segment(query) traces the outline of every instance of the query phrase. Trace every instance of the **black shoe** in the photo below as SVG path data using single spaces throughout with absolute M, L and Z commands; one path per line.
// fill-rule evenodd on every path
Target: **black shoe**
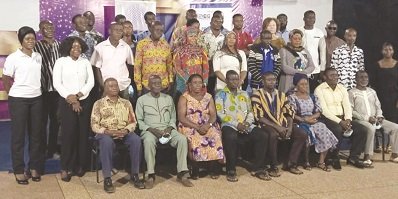
M 340 160 L 338 159 L 336 159 L 332 161 L 332 165 L 333 169 L 340 171 L 342 168 L 340 162 Z
M 350 159 L 347 159 L 347 165 L 351 165 L 357 168 L 363 169 L 364 167 L 365 169 L 365 166 L 363 162 L 358 160 L 355 161 Z
M 83 168 L 79 168 L 77 172 L 76 173 L 77 176 L 79 177 L 83 177 L 85 174 L 85 170 Z
M 69 182 L 71 179 L 71 174 L 66 171 L 62 170 L 61 171 L 61 180 L 65 182 Z
M 138 174 L 134 174 L 131 178 L 131 179 L 133 183 L 135 188 L 142 189 L 146 188 L 145 187 L 145 184 L 140 180 Z
M 152 189 L 154 185 L 155 178 L 155 174 L 150 174 L 149 173 L 148 178 L 145 183 L 145 188 L 148 189 Z
M 32 170 L 31 175 L 32 181 L 37 182 L 41 181 L 41 175 L 36 171 L 38 170 Z
M 104 181 L 104 188 L 105 192 L 110 193 L 114 193 L 115 191 L 115 187 L 113 185 L 112 180 L 109 176 L 108 178 L 105 178 Z
M 177 181 L 181 183 L 183 186 L 188 187 L 192 187 L 194 186 L 192 182 L 188 179 L 190 177 L 189 172 L 190 171 L 183 171 L 177 174 Z
M 29 184 L 28 179 L 25 175 L 23 179 L 18 179 L 16 174 L 14 174 L 15 176 L 16 182 L 21 185 L 28 185 Z

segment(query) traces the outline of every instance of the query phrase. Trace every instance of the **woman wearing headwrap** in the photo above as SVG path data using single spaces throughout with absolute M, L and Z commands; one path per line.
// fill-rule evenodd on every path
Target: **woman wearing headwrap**
M 206 54 L 203 48 L 198 45 L 198 39 L 200 35 L 200 30 L 197 28 L 192 26 L 187 28 L 184 34 L 182 41 L 182 45 L 178 46 L 174 54 L 173 60 L 176 73 L 176 89 L 179 94 L 185 93 L 186 89 L 186 83 L 189 77 L 194 74 L 198 74 L 203 77 L 203 81 L 206 85 L 208 81 L 209 70 L 208 59 Z
M 301 46 L 301 42 L 303 34 L 301 30 L 295 29 L 289 33 L 290 42 L 283 48 L 279 51 L 281 58 L 282 66 L 282 71 L 279 83 L 279 91 L 286 92 L 293 87 L 293 74 L 299 73 L 309 75 L 315 68 L 313 61 L 309 52 Z
M 293 76 L 293 83 L 295 87 L 295 92 L 291 94 L 288 98 L 290 103 L 295 110 L 296 113 L 294 117 L 294 120 L 298 127 L 303 128 L 307 132 L 309 140 L 305 146 L 306 147 L 305 154 L 305 163 L 304 168 L 309 170 L 311 167 L 308 160 L 308 154 L 310 145 L 315 145 L 315 151 L 320 154 L 319 162 L 317 163 L 317 167 L 325 171 L 329 172 L 330 170 L 327 166 L 324 161 L 327 153 L 330 149 L 336 148 L 338 141 L 332 132 L 328 129 L 324 123 L 318 121 L 322 111 L 320 105 L 319 100 L 314 96 L 316 95 L 309 94 L 309 86 L 308 79 L 307 75 L 298 73 Z
M 18 30 L 18 39 L 22 46 L 13 53 L 8 56 L 4 64 L 3 75 L 3 81 L 4 87 L 9 97 L 9 107 L 11 118 L 11 151 L 12 165 L 15 177 L 18 184 L 27 185 L 29 176 L 24 174 L 24 170 L 28 167 L 32 170 L 26 173 L 31 173 L 32 181 L 37 182 L 41 180 L 40 171 L 43 166 L 43 162 L 41 161 L 44 157 L 40 150 L 40 146 L 42 138 L 41 124 L 42 122 L 42 109 L 41 72 L 42 58 L 40 54 L 33 51 L 36 41 L 36 35 L 34 30 L 30 27 L 24 26 Z M 29 163 L 25 166 L 24 150 L 24 146 L 29 146 Z M 28 145 L 25 145 L 26 131 L 28 134 Z

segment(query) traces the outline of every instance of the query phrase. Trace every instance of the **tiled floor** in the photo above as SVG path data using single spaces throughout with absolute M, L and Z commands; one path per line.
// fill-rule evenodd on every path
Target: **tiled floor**
M 28 186 L 17 185 L 12 174 L 4 172 L 0 172 L 0 198 L 103 198 L 204 198 L 314 198 L 392 198 L 390 199 L 398 198 L 398 164 L 387 162 L 376 161 L 381 158 L 377 154 L 374 158 L 376 160 L 374 169 L 357 169 L 351 166 L 346 166 L 342 160 L 343 171 L 334 171 L 327 173 L 315 168 L 311 171 L 304 171 L 304 174 L 297 176 L 283 171 L 281 178 L 275 178 L 270 182 L 261 181 L 253 177 L 243 168 L 238 167 L 239 182 L 235 183 L 230 183 L 226 181 L 225 176 L 221 176 L 218 180 L 213 180 L 208 177 L 204 177 L 192 182 L 196 185 L 191 188 L 185 188 L 177 182 L 175 175 L 168 178 L 157 176 L 155 187 L 151 190 L 136 190 L 127 180 L 127 173 L 120 172 L 113 177 L 114 183 L 116 186 L 116 193 L 112 194 L 108 194 L 103 191 L 102 183 L 97 184 L 94 172 L 87 173 L 83 178 L 73 177 L 69 183 L 62 182 L 59 175 L 45 175 L 40 183 L 31 182 Z

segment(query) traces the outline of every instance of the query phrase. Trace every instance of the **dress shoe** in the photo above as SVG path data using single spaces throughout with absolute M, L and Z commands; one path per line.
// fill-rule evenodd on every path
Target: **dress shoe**
M 135 188 L 142 189 L 146 188 L 145 187 L 145 184 L 140 180 L 138 174 L 134 174 L 131 178 L 131 179 L 133 183 Z
M 187 171 L 184 171 L 180 172 L 177 176 L 177 181 L 181 183 L 183 186 L 188 187 L 192 187 L 194 186 L 192 182 L 188 179 L 189 177 L 189 172 Z
M 154 185 L 155 177 L 155 175 L 154 174 L 150 174 L 149 173 L 148 178 L 145 183 L 145 188 L 148 189 L 152 189 Z
M 77 176 L 79 177 L 83 177 L 85 174 L 85 170 L 83 168 L 79 168 L 77 172 L 76 173 Z
M 61 180 L 65 182 L 69 182 L 71 180 L 71 176 L 67 171 L 61 170 Z
M 109 193 L 113 193 L 115 192 L 115 188 L 112 182 L 112 180 L 109 176 L 108 178 L 105 178 L 104 181 L 104 188 L 105 192 Z
M 32 181 L 37 182 L 41 181 L 41 176 L 36 170 L 32 170 L 31 175 Z
M 340 162 L 340 160 L 338 159 L 336 159 L 332 161 L 332 165 L 333 169 L 340 171 L 342 168 Z
M 351 165 L 357 168 L 361 168 L 361 169 L 365 168 L 365 167 L 364 163 L 358 160 L 354 160 L 356 161 L 349 159 L 347 159 L 347 165 Z
M 25 175 L 21 174 L 21 175 L 17 174 L 13 174 L 15 175 L 16 182 L 21 185 L 27 185 L 29 184 L 28 179 Z M 22 178 L 17 178 L 21 176 L 22 176 L 24 177 Z M 18 177 L 16 176 L 18 175 Z

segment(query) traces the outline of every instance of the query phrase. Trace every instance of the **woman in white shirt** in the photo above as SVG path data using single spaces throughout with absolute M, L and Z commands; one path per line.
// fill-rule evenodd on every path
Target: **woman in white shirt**
M 11 116 L 11 127 L 12 131 L 11 138 L 11 149 L 12 165 L 15 177 L 18 184 L 27 185 L 29 176 L 24 174 L 25 167 L 29 167 L 31 169 L 30 173 L 33 181 L 37 182 L 41 180 L 39 171 L 42 167 L 43 154 L 40 150 L 40 144 L 42 136 L 41 127 L 42 113 L 41 70 L 42 58 L 40 54 L 33 51 L 36 41 L 35 31 L 31 27 L 24 26 L 18 30 L 18 38 L 22 47 L 8 56 L 4 64 L 3 75 L 3 82 L 5 89 L 9 96 L 9 109 Z M 29 166 L 25 165 L 24 158 L 25 137 L 26 130 L 28 130 L 29 140 L 28 138 L 29 154 Z
M 3 81 L 4 87 L 8 95 L 9 108 L 11 115 L 11 151 L 12 165 L 17 183 L 25 185 L 29 184 L 28 178 L 31 177 L 33 181 L 37 182 L 41 180 L 39 172 L 42 168 L 44 158 L 40 146 L 42 135 L 41 127 L 42 119 L 42 109 L 41 86 L 40 80 L 41 76 L 41 65 L 42 59 L 40 54 L 33 51 L 36 41 L 36 35 L 34 30 L 30 27 L 24 26 L 18 30 L 18 39 L 22 47 L 8 56 L 4 64 L 3 75 Z M 29 164 L 25 166 L 24 155 L 24 147 L 29 145 Z M 29 140 L 29 144 L 25 145 L 25 133 L 27 129 Z M 25 167 L 29 167 L 32 171 L 27 171 L 31 176 L 24 174 Z
M 91 64 L 88 59 L 81 57 L 82 53 L 86 52 L 88 47 L 84 41 L 77 37 L 68 37 L 60 44 L 60 52 L 62 57 L 57 60 L 54 66 L 53 73 L 53 80 L 54 86 L 59 93 L 61 97 L 59 104 L 62 134 L 61 137 L 62 141 L 61 146 L 61 179 L 66 182 L 70 181 L 72 172 L 75 172 L 80 177 L 84 175 L 85 171 L 85 166 L 88 156 L 88 138 L 90 130 L 89 125 L 90 122 L 91 108 L 90 100 L 88 98 L 90 92 L 94 85 L 94 78 Z
M 225 85 L 226 78 L 226 71 L 233 70 L 240 74 L 240 87 L 243 84 L 247 74 L 247 60 L 244 51 L 236 49 L 236 33 L 232 31 L 226 34 L 223 47 L 218 51 L 215 54 L 213 58 L 213 66 L 217 79 L 216 90 L 224 89 Z

